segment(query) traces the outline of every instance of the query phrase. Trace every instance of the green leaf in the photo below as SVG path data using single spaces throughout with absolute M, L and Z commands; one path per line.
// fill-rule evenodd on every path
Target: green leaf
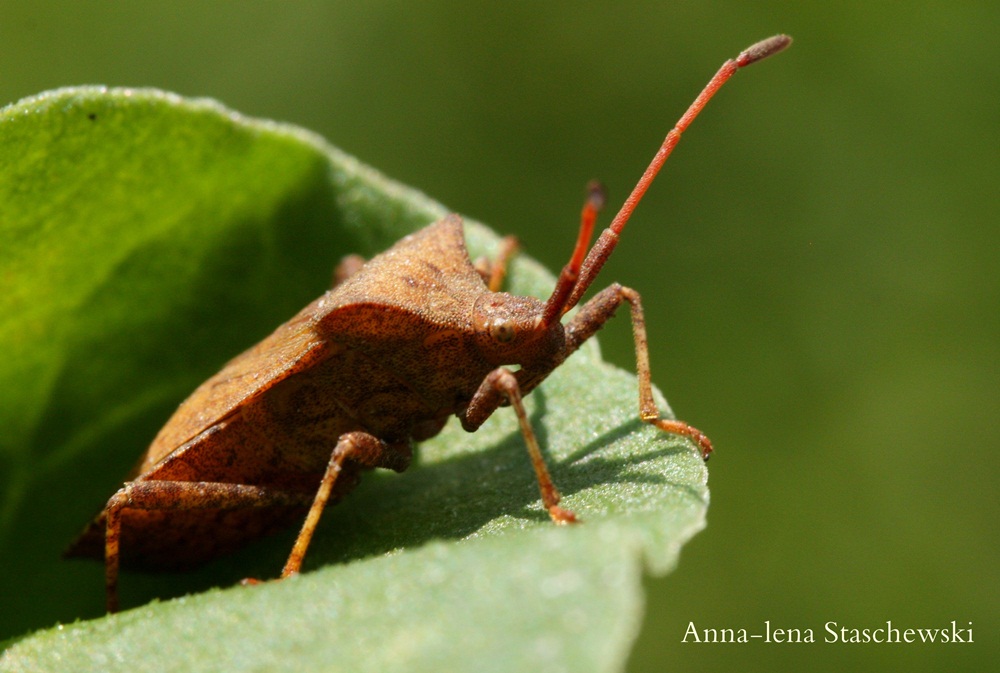
M 476 433 L 467 435 L 455 421 L 420 449 L 418 461 L 406 474 L 369 474 L 354 495 L 326 512 L 301 576 L 248 589 L 233 585 L 244 576 L 275 577 L 295 532 L 273 536 L 191 574 L 122 575 L 123 614 L 104 616 L 101 564 L 61 561 L 58 554 L 110 495 L 174 406 L 232 355 L 247 348 L 325 289 L 337 259 L 350 251 L 369 256 L 445 213 L 444 207 L 378 174 L 301 129 L 241 117 L 211 101 L 187 100 L 157 91 L 80 88 L 49 92 L 0 110 L 0 349 L 0 489 L 1 638 L 58 622 L 88 619 L 9 641 L 0 668 L 14 670 L 138 671 L 259 670 L 543 670 L 620 671 L 642 619 L 642 571 L 662 574 L 673 568 L 681 545 L 704 526 L 707 471 L 691 443 L 638 422 L 636 377 L 602 363 L 595 340 L 573 356 L 525 401 L 565 501 L 585 523 L 561 528 L 548 522 L 512 411 L 503 408 Z M 511 267 L 511 291 L 545 297 L 553 277 L 522 255 Z M 473 255 L 492 252 L 499 239 L 479 224 L 467 223 L 466 235 Z

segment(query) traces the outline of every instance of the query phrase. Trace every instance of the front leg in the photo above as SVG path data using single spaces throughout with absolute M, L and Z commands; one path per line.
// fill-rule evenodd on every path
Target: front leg
M 469 405 L 459 416 L 464 429 L 471 432 L 477 429 L 500 405 L 503 401 L 507 401 L 514 409 L 538 480 L 543 504 L 553 521 L 558 524 L 577 523 L 577 517 L 570 511 L 558 506 L 561 496 L 554 484 L 543 457 L 535 434 L 525 411 L 517 378 L 510 370 L 500 367 L 489 373 L 473 397 Z
M 665 431 L 687 436 L 698 444 L 703 459 L 707 460 L 713 449 L 711 442 L 705 434 L 684 422 L 660 418 L 659 410 L 653 398 L 645 321 L 639 293 L 632 289 L 615 283 L 596 295 L 582 306 L 570 322 L 565 325 L 567 354 L 574 351 L 604 326 L 605 322 L 613 316 L 616 309 L 624 301 L 629 302 L 635 344 L 639 390 L 639 410 L 641 419 Z
M 474 266 L 488 287 L 489 291 L 494 292 L 500 291 L 507 273 L 507 269 L 510 259 L 517 251 L 519 247 L 519 243 L 515 236 L 507 236 L 501 240 L 495 257 L 491 260 L 485 257 L 479 258 L 475 261 Z

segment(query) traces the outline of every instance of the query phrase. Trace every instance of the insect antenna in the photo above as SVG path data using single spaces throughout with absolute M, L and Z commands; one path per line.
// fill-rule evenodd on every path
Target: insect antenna
M 547 326 L 560 319 L 565 312 L 564 307 L 571 292 L 577 283 L 581 266 L 589 246 L 597 216 L 606 202 L 606 193 L 602 184 L 595 180 L 589 183 L 587 189 L 588 195 L 581 213 L 581 223 L 577 241 L 569 262 L 563 267 L 552 294 L 547 301 L 542 322 Z
M 620 235 L 637 205 L 688 127 L 714 95 L 737 70 L 784 50 L 792 41 L 787 35 L 777 35 L 755 44 L 740 53 L 736 58 L 725 62 L 666 136 L 660 148 L 614 219 L 585 257 L 582 252 L 589 242 L 595 217 L 603 200 L 603 191 L 595 204 L 593 191 L 584 208 L 580 234 L 570 262 L 564 268 L 554 291 L 547 302 L 543 320 L 547 325 L 558 319 L 576 305 L 594 280 L 617 245 Z

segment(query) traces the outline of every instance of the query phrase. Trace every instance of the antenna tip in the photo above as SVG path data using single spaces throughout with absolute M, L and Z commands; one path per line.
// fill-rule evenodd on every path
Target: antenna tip
M 599 211 L 604 207 L 607 198 L 606 189 L 600 181 L 596 180 L 591 180 L 587 186 L 587 201 L 595 210 Z
M 738 67 L 744 67 L 768 57 L 781 51 L 788 47 L 792 42 L 792 38 L 786 35 L 779 34 L 758 42 L 741 52 L 736 61 Z

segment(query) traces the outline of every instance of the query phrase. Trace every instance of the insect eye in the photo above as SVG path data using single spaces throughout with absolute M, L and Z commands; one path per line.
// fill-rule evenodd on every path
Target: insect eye
M 514 339 L 516 332 L 514 325 L 509 320 L 496 320 L 490 324 L 489 331 L 492 338 L 499 343 L 508 343 Z

